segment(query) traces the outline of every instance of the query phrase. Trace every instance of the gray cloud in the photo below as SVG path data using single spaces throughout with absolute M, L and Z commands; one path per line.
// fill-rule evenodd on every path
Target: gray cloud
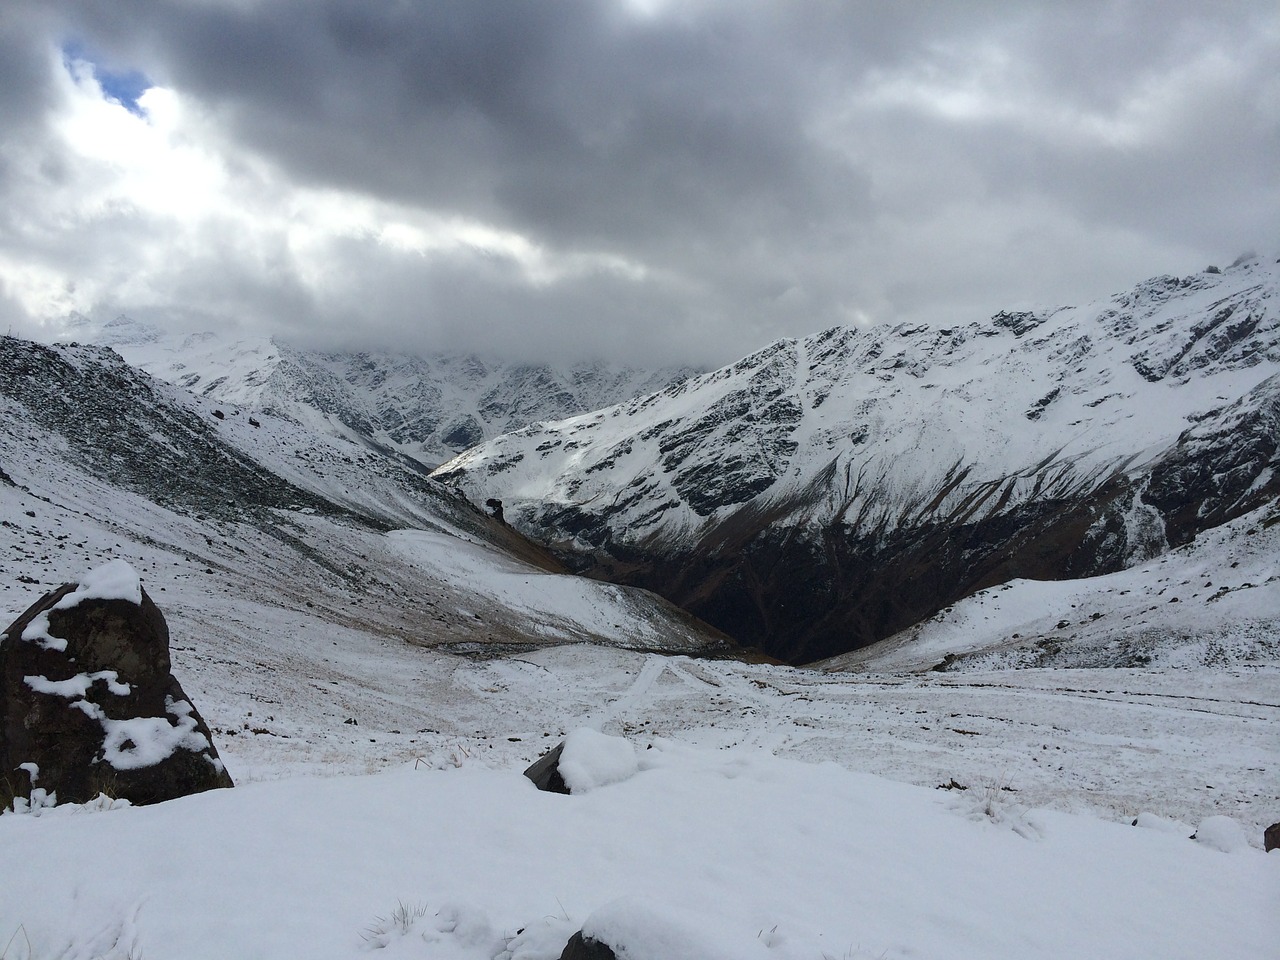
M 48 51 L 74 38 L 115 70 L 139 70 L 200 108 L 231 169 L 264 161 L 273 171 L 268 190 L 309 188 L 482 224 L 533 243 L 547 260 L 582 264 L 535 278 L 517 256 L 464 245 L 410 254 L 353 234 L 324 245 L 326 283 L 278 236 L 247 252 L 228 225 L 201 225 L 127 284 L 118 278 L 130 243 L 152 243 L 176 226 L 136 211 L 86 217 L 64 236 L 0 219 L 0 251 L 102 292 L 93 306 L 185 325 L 235 323 L 329 344 L 464 348 L 485 345 L 566 357 L 593 351 L 655 360 L 727 361 L 771 339 L 857 318 L 953 321 L 1020 302 L 1078 301 L 1123 287 L 1154 272 L 1190 270 L 1250 247 L 1276 247 L 1280 204 L 1274 160 L 1280 153 L 1280 18 L 1271 2 L 1215 4 L 1172 2 L 837 4 L 675 2 L 641 14 L 616 1 L 382 3 L 356 0 L 17 2 L 20 13 L 0 36 L 0 116 L 28 133 L 0 140 L 0 188 L 20 211 L 53 187 L 30 174 L 32 142 L 44 145 L 48 181 L 67 163 L 47 125 L 58 104 Z

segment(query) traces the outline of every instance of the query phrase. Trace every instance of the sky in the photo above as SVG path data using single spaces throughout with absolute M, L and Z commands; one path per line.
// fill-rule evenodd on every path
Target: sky
M 1154 274 L 1187 274 L 1251 251 L 1280 251 L 1280 8 L 1273 1 L 1094 0 L 903 2 L 640 0 L 436 0 L 6 0 L 0 20 L 0 328 L 47 340 L 78 313 L 100 323 L 122 314 L 172 330 L 274 334 L 300 346 L 421 352 L 465 350 L 533 360 L 608 359 L 644 364 L 729 362 L 779 337 L 804 335 L 838 324 L 971 322 L 1003 309 L 1079 304 L 1125 289 Z

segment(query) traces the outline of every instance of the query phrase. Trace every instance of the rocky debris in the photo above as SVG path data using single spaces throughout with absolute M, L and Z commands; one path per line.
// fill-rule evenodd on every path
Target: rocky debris
M 617 956 L 611 947 L 599 941 L 586 937 L 579 931 L 571 937 L 560 956 L 560 960 L 617 960 Z
M 214 788 L 234 785 L 217 754 L 208 728 L 171 672 L 168 627 L 162 614 L 141 586 L 136 573 L 126 562 L 117 559 L 89 573 L 77 584 L 67 584 L 45 595 L 9 626 L 0 642 L 0 783 L 9 783 L 11 797 L 37 804 L 88 802 L 102 793 L 138 804 L 158 802 Z
M 489 510 L 492 517 L 500 523 L 505 523 L 502 499 L 494 498 L 488 498 L 485 505 Z
M 1280 821 L 1266 828 L 1264 835 L 1264 849 L 1268 852 L 1276 849 L 1280 849 Z
M 559 763 L 565 744 L 563 741 L 540 758 L 525 771 L 524 775 L 530 779 L 539 790 L 568 795 L 570 790 L 559 771 Z

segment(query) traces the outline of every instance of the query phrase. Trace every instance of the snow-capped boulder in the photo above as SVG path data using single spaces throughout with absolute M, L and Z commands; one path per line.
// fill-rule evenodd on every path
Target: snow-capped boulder
M 589 728 L 581 728 L 571 732 L 563 741 L 528 768 L 524 773 L 540 790 L 565 794 L 579 794 L 628 779 L 639 770 L 638 760 L 633 745 L 624 738 L 607 735 Z
M 87 802 L 101 793 L 138 803 L 152 803 L 232 784 L 212 742 L 211 733 L 171 672 L 168 627 L 162 614 L 142 588 L 137 574 L 128 563 L 117 559 L 42 597 L 9 627 L 0 641 L 0 773 L 14 788 L 14 796 L 46 802 Z
M 607 735 L 589 728 L 580 728 L 569 733 L 564 742 L 564 748 L 558 764 L 560 773 L 571 793 L 582 793 L 629 779 L 638 772 L 638 761 L 633 745 L 624 738 Z
M 1216 815 L 1202 820 L 1193 836 L 1195 840 L 1213 849 L 1227 853 L 1231 853 L 1249 849 L 1249 844 L 1238 821 L 1228 816 Z
M 559 960 L 703 960 L 729 960 L 733 953 L 718 946 L 707 933 L 704 918 L 640 897 L 624 897 L 599 907 L 588 916 L 581 930 L 570 939 Z

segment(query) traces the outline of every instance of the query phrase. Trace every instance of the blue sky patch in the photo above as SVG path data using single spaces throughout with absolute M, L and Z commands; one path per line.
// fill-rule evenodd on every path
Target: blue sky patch
M 94 76 L 106 97 L 119 103 L 134 115 L 143 116 L 143 111 L 138 104 L 138 98 L 148 89 L 154 85 L 146 75 L 136 70 L 119 71 L 108 69 L 92 51 L 79 41 L 70 41 L 61 46 L 65 63 L 79 62 L 86 63 L 92 68 Z

